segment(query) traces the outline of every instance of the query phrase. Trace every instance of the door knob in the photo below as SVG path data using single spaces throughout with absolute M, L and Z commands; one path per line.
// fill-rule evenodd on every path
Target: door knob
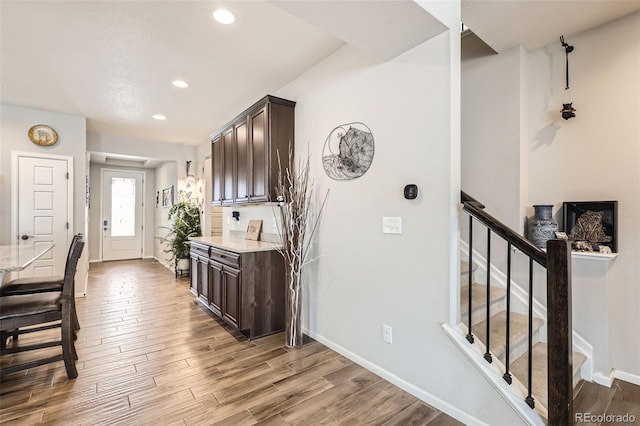
M 23 240 L 28 240 L 30 237 L 33 238 L 33 236 L 29 236 L 25 234 L 23 234 L 20 238 Z

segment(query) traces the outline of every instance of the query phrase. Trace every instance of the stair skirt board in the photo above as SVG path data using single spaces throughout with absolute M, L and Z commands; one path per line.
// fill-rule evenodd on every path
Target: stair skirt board
M 586 358 L 582 364 L 580 371 L 581 377 L 588 381 L 594 380 L 593 363 L 593 346 L 574 330 L 572 333 L 573 351 L 583 354 Z M 511 295 L 512 313 L 518 311 L 513 308 L 519 304 L 522 307 L 528 307 L 528 291 L 513 280 L 511 282 Z M 501 287 L 506 292 L 506 275 L 501 271 L 491 264 L 491 287 Z M 486 259 L 474 250 L 473 255 L 474 261 L 473 272 L 479 272 L 486 276 Z M 547 316 L 546 307 L 539 302 L 534 300 L 533 312 L 535 317 L 542 318 L 544 323 Z M 464 241 L 460 240 L 460 250 L 462 254 L 461 259 L 468 259 L 468 244 Z M 547 330 L 545 322 L 539 330 L 539 341 L 547 343 Z M 468 290 L 468 285 L 461 283 L 461 293 Z M 462 271 L 462 265 L 468 265 L 467 260 L 461 260 L 461 273 Z M 468 320 L 467 316 L 462 315 L 462 320 L 465 324 Z M 476 330 L 475 322 L 472 330 Z M 486 287 L 483 283 L 478 285 Z M 465 301 L 463 302 L 465 305 L 469 303 Z M 472 320 L 475 318 L 472 313 Z M 465 307 L 464 312 L 468 312 Z M 460 307 L 461 312 L 464 310 Z M 466 285 L 467 289 L 463 289 Z
M 483 358 L 486 348 L 477 338 L 474 344 L 470 344 L 466 339 L 467 330 L 465 324 L 459 324 L 455 327 L 448 324 L 443 324 L 442 326 L 445 332 L 451 339 L 462 351 L 472 363 L 494 387 L 503 398 L 513 407 L 515 411 L 526 423 L 538 426 L 547 425 L 548 414 L 546 408 L 537 402 L 535 409 L 531 409 L 524 400 L 527 395 L 527 388 L 514 377 L 511 385 L 507 384 L 502 376 L 505 369 L 503 363 L 497 358 L 490 364 Z

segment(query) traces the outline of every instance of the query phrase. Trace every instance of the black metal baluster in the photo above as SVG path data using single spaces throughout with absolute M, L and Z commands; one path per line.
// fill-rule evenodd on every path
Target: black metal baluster
M 486 353 L 484 354 L 484 358 L 487 362 L 492 363 L 492 356 L 490 352 L 490 270 L 491 262 L 490 264 L 491 254 L 491 229 L 487 227 L 487 251 L 486 274 Z
M 529 296 L 528 300 L 529 304 L 528 341 L 528 394 L 524 401 L 533 409 L 535 406 L 535 401 L 532 395 L 532 342 L 533 320 L 533 259 L 529 257 Z
M 468 251 L 469 249 L 468 259 L 469 263 L 468 268 L 468 275 L 469 273 L 468 282 L 468 333 L 466 338 L 470 343 L 474 344 L 474 338 L 472 332 L 472 252 L 473 230 L 473 217 L 469 214 L 469 244 Z
M 512 247 L 510 241 L 507 246 L 508 253 L 507 254 L 507 267 L 506 308 L 506 356 L 505 363 L 506 371 L 503 377 L 508 384 L 512 384 L 512 376 L 509 371 L 510 363 L 510 298 L 511 276 L 511 255 Z

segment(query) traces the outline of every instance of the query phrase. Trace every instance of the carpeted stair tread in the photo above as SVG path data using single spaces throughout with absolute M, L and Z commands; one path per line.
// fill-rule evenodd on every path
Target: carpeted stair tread
M 482 284 L 472 284 L 472 323 L 476 324 L 486 319 L 486 286 Z M 490 313 L 493 315 L 505 309 L 505 304 L 506 288 L 490 286 L 491 309 Z M 460 288 L 460 301 L 462 320 L 466 325 L 468 322 L 468 302 L 469 286 Z
M 512 312 L 510 326 L 510 358 L 515 359 L 527 351 L 528 331 L 528 316 Z M 493 315 L 490 319 L 490 352 L 504 363 L 505 358 L 506 336 L 506 310 Z M 485 320 L 472 327 L 473 334 L 482 342 L 486 345 L 486 320 Z M 533 317 L 533 344 L 535 345 L 538 340 L 538 331 L 543 324 L 543 320 L 539 318 Z
M 533 346 L 532 394 L 535 400 L 544 407 L 547 407 L 547 344 L 540 342 Z M 510 371 L 526 388 L 528 379 L 527 369 L 528 365 L 528 357 L 526 352 L 511 364 Z M 574 351 L 572 356 L 574 387 L 578 382 L 579 370 L 586 358 L 582 353 Z

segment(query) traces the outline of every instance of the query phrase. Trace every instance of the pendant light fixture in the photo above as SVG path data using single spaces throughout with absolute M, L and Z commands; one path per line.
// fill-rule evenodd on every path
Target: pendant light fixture
M 564 36 L 560 36 L 560 41 L 562 45 L 565 49 L 566 61 L 566 85 L 565 90 L 567 91 L 570 89 L 569 84 L 569 63 L 568 56 L 574 49 L 574 47 L 565 42 Z M 567 120 L 576 116 L 575 111 L 577 110 L 572 106 L 572 102 L 564 103 L 561 112 L 563 119 Z

